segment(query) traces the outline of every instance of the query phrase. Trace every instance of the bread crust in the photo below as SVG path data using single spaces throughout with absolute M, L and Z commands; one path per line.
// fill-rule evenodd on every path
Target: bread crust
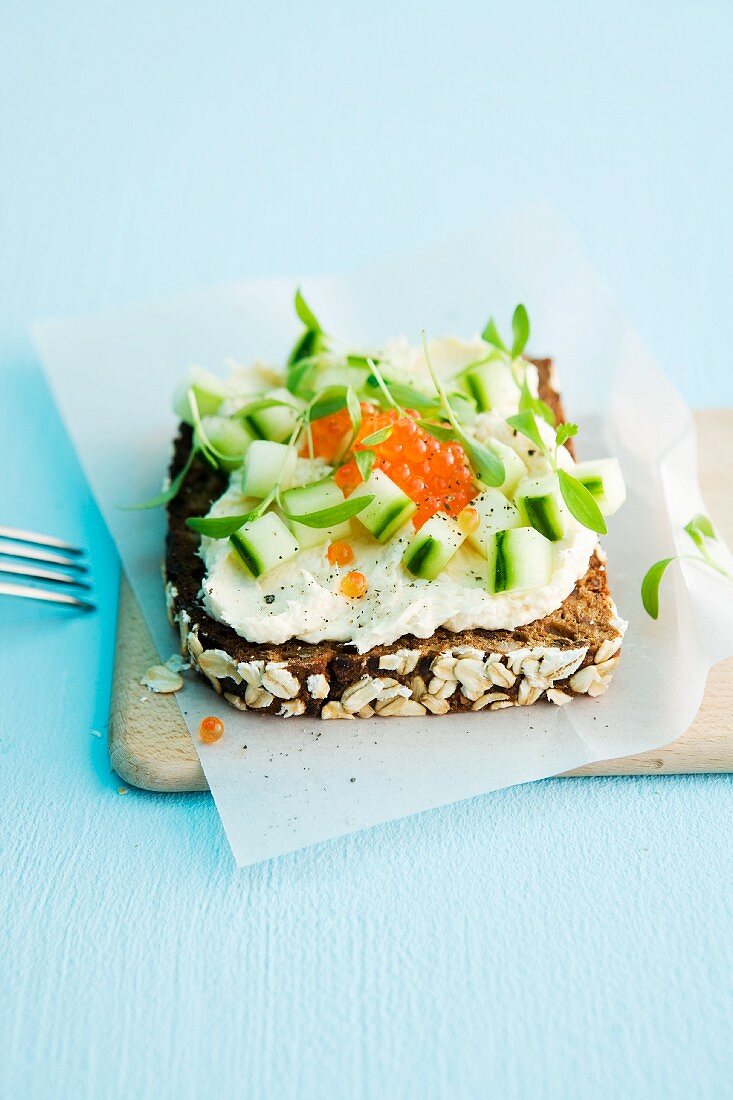
M 205 567 L 198 554 L 199 536 L 185 525 L 187 517 L 205 514 L 226 487 L 226 478 L 197 455 L 177 496 L 168 504 L 168 530 L 164 570 L 169 617 L 179 628 L 182 651 L 201 675 L 234 706 L 287 717 L 303 714 L 333 718 L 424 715 L 532 704 L 544 697 L 561 706 L 576 694 L 601 695 L 607 688 L 618 658 L 625 624 L 619 619 L 608 588 L 604 556 L 599 549 L 591 559 L 588 570 L 558 610 L 526 626 L 510 630 L 470 630 L 456 633 L 440 627 L 428 640 L 409 635 L 361 654 L 343 643 L 290 641 L 279 645 L 248 642 L 227 625 L 211 618 L 200 599 Z M 539 372 L 539 392 L 561 423 L 565 417 L 560 395 L 552 384 L 552 360 L 534 360 Z M 170 467 L 171 479 L 182 470 L 192 443 L 191 428 L 181 424 Z

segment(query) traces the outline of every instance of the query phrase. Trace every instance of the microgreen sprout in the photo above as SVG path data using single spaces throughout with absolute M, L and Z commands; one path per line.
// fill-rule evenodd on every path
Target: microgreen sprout
M 672 563 L 683 560 L 696 561 L 711 568 L 727 579 L 733 581 L 733 574 L 719 563 L 711 552 L 710 545 L 718 543 L 718 536 L 709 518 L 698 512 L 683 528 L 694 544 L 699 553 L 670 556 L 654 563 L 647 571 L 642 581 L 641 590 L 642 603 L 648 614 L 656 620 L 659 614 L 659 590 L 662 579 L 667 569 Z
M 503 484 L 506 474 L 503 462 L 490 448 L 470 438 L 462 429 L 451 406 L 448 396 L 434 369 L 430 356 L 425 330 L 421 333 L 424 355 L 429 372 L 442 406 L 443 413 L 453 429 L 456 438 L 463 448 L 479 482 L 485 485 L 496 487 Z
M 559 449 L 569 438 L 577 433 L 577 424 L 561 424 L 555 431 L 554 451 L 550 449 L 543 439 L 533 412 L 526 409 L 506 419 L 507 424 L 530 440 L 545 456 L 556 474 L 561 494 L 569 511 L 581 525 L 600 534 L 607 534 L 607 524 L 592 494 L 578 479 L 559 466 L 558 459 Z

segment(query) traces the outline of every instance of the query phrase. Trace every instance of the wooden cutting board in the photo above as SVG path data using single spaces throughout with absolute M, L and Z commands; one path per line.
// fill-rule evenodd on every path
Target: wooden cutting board
M 112 766 L 126 782 L 145 789 L 174 792 L 208 790 L 196 751 L 174 697 L 150 693 L 138 683 L 143 672 L 158 659 L 149 633 L 127 581 L 122 577 L 110 722 L 109 749 Z M 702 707 L 693 725 L 681 738 L 661 749 L 621 759 L 590 764 L 570 775 L 630 775 L 733 771 L 733 657 L 715 667 L 710 674 Z M 733 445 L 733 410 L 712 410 L 696 413 L 699 436 L 700 478 L 708 512 L 726 539 L 733 543 L 733 494 L 730 487 L 730 463 L 721 461 L 721 455 L 730 456 Z

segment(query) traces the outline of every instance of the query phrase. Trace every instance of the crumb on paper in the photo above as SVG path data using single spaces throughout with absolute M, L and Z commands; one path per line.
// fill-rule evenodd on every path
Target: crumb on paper
M 117 791 L 118 795 L 125 795 L 129 793 L 129 789 L 125 787 L 119 787 Z
M 91 735 L 97 738 L 102 738 L 102 734 L 99 730 L 95 729 L 91 729 L 90 734 L 91 732 Z
M 184 685 L 184 681 L 178 672 L 172 670 L 165 665 L 153 665 L 146 671 L 139 682 L 151 691 L 164 694 L 173 693 L 181 689 Z

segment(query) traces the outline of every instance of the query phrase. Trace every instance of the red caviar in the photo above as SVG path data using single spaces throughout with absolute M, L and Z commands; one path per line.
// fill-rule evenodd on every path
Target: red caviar
M 340 586 L 342 594 L 349 597 L 356 598 L 362 597 L 366 593 L 368 585 L 366 577 L 361 572 L 355 571 L 350 571 L 341 581 Z
M 481 523 L 480 515 L 476 508 L 468 506 L 461 511 L 457 518 L 458 526 L 464 535 L 470 534 L 477 530 Z
M 342 566 L 351 563 L 354 559 L 354 553 L 350 544 L 343 540 L 337 540 L 331 543 L 327 551 L 327 557 L 329 562 L 334 565 Z
M 374 468 L 384 471 L 419 507 L 412 520 L 417 529 L 439 509 L 456 518 L 476 493 L 472 473 L 463 449 L 458 442 L 437 440 L 417 424 L 415 411 L 407 410 L 403 416 L 395 410 L 383 410 L 362 403 L 363 420 L 353 449 L 358 450 L 369 449 L 375 453 Z M 319 446 L 337 439 L 336 448 L 341 447 L 350 422 L 345 409 L 314 424 L 322 425 Z M 335 480 L 347 496 L 363 481 L 354 460 L 346 463 L 336 471 Z M 360 445 L 363 439 L 385 428 L 391 428 L 388 439 L 366 448 Z M 327 459 L 335 457 L 333 453 L 328 454 L 316 447 L 316 453 Z M 324 421 L 333 421 L 334 427 L 327 428 Z
M 201 741 L 205 743 L 213 743 L 219 740 L 223 736 L 224 730 L 224 724 L 222 720 L 215 716 L 207 716 L 201 720 L 199 727 L 199 736 Z

